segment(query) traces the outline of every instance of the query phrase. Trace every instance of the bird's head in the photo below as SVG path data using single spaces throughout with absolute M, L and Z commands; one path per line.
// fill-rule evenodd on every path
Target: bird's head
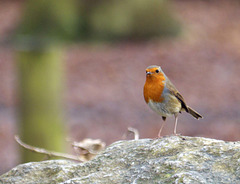
M 164 76 L 163 75 L 163 73 L 161 67 L 156 65 L 152 65 L 146 68 L 146 77 L 149 78 L 156 78 Z

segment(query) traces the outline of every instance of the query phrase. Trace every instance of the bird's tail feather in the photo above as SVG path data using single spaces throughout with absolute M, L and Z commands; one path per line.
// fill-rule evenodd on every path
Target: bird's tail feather
M 194 117 L 197 119 L 202 118 L 203 118 L 202 115 L 201 115 L 190 107 L 188 107 L 188 113 L 189 113 Z

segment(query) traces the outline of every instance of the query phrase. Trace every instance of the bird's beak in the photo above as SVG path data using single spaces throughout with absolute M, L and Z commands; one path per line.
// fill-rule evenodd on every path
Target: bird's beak
M 146 72 L 146 75 L 151 75 L 151 72 Z

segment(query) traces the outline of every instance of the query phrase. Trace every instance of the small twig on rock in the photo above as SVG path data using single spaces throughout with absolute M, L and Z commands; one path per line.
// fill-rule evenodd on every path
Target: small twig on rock
M 72 144 L 74 151 L 78 154 L 80 154 L 82 159 L 86 161 L 92 160 L 93 158 L 103 150 L 104 150 L 106 145 L 103 141 L 99 139 L 95 139 L 85 138 L 85 139 L 79 142 L 72 142 Z
M 18 135 L 15 135 L 15 139 L 20 146 L 24 147 L 24 148 L 32 151 L 38 153 L 44 154 L 50 157 L 55 156 L 55 157 L 59 157 L 71 160 L 83 162 L 85 162 L 77 156 L 72 155 L 68 154 L 62 153 L 51 151 L 49 151 L 45 149 L 32 146 L 25 143 L 21 141 Z
M 128 132 L 135 134 L 134 135 L 134 140 L 138 140 L 139 138 L 139 133 L 137 129 L 130 127 L 128 127 Z
M 101 151 L 105 149 L 106 145 L 106 143 L 99 139 L 93 139 L 87 138 L 79 142 L 72 142 L 72 146 L 75 148 L 79 149 L 85 152 L 84 155 L 85 153 L 89 153 L 95 155 L 96 155 Z

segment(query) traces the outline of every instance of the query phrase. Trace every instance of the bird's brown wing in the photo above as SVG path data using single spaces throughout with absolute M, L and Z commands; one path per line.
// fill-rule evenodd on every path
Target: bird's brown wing
M 173 85 L 169 79 L 167 79 L 166 86 L 172 95 L 174 95 L 180 102 L 183 109 L 185 109 L 186 112 L 189 112 L 188 108 L 185 102 L 183 97 L 182 96 L 178 91 L 174 85 Z

